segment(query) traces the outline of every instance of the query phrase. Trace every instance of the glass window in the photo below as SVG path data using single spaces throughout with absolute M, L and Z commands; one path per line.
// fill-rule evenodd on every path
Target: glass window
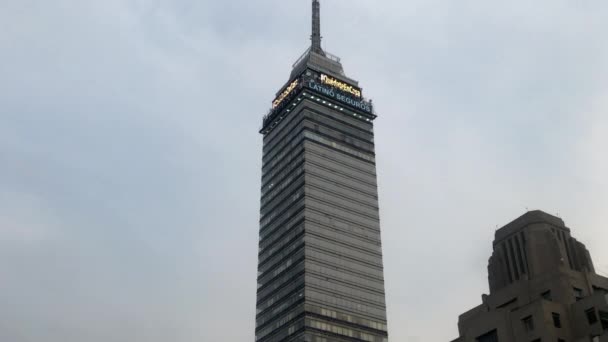
M 511 305 L 511 304 L 515 304 L 517 302 L 517 298 L 515 298 L 505 303 L 498 306 L 497 309 L 502 309 L 507 307 Z
M 598 322 L 598 319 L 596 313 L 595 308 L 591 308 L 585 311 L 585 312 L 588 322 L 590 325 L 594 324 Z
M 523 318 L 522 321 L 524 328 L 524 329 L 526 332 L 530 332 L 534 330 L 534 323 L 532 315 L 527 317 Z
M 498 339 L 497 330 L 494 330 L 476 338 L 476 342 L 498 342 Z
M 593 289 L 594 293 L 599 292 L 604 294 L 608 294 L 608 290 L 605 290 L 607 289 L 601 287 L 593 286 Z
M 602 326 L 604 330 L 608 330 L 608 312 L 599 311 L 599 315 Z
M 561 320 L 561 315 L 558 313 L 552 313 L 552 314 L 554 325 L 556 328 L 560 328 L 562 327 Z

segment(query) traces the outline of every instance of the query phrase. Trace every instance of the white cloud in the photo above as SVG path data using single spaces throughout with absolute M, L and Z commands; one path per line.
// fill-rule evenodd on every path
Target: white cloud
M 217 340 L 235 342 L 253 338 L 261 138 L 256 132 L 276 90 L 287 80 L 291 65 L 308 44 L 309 4 L 276 0 L 224 2 L 116 0 L 112 1 L 8 1 L 0 14 L 0 56 L 0 189 L 0 241 L 13 246 L 4 250 L 2 268 L 18 275 L 0 291 L 0 301 L 22 299 L 18 315 L 0 308 L 0 317 L 10 317 L 10 329 L 0 329 L 0 339 L 10 340 L 21 333 L 50 341 L 122 342 L 143 336 L 150 342 L 172 340 L 178 342 Z M 597 2 L 550 1 L 493 3 L 474 0 L 455 2 L 436 0 L 368 2 L 323 1 L 323 33 L 326 50 L 341 56 L 347 73 L 360 80 L 367 96 L 373 97 L 380 116 L 375 124 L 391 338 L 396 341 L 445 341 L 456 337 L 457 315 L 480 303 L 480 293 L 487 291 L 486 268 L 494 229 L 524 212 L 526 207 L 561 213 L 578 238 L 589 246 L 599 270 L 608 260 L 605 250 L 608 190 L 605 151 L 608 141 L 606 86 L 608 51 L 606 43 L 608 4 Z M 56 315 L 52 307 L 70 303 L 63 315 Z M 36 283 L 53 285 L 37 292 L 26 284 Z M 41 253 L 25 247 L 32 241 L 43 247 Z M 90 325 L 79 319 L 91 315 L 100 321 Z M 49 305 L 39 316 L 38 300 Z M 443 286 L 445 279 L 452 279 L 449 290 Z
M 56 237 L 60 223 L 57 216 L 44 200 L 34 195 L 30 195 L 18 192 L 14 192 L 0 191 L 0 245 L 5 244 L 24 243 L 28 244 L 39 243 Z

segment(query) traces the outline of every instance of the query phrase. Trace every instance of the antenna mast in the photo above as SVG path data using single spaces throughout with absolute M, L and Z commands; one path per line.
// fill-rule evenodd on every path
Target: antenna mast
M 312 42 L 311 51 L 320 54 L 325 55 L 321 47 L 321 35 L 320 4 L 319 0 L 312 0 L 312 31 L 311 40 Z

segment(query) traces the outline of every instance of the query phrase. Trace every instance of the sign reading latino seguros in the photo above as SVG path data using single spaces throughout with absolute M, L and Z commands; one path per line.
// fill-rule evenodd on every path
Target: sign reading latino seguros
M 315 80 L 310 80 L 307 85 L 307 87 L 316 91 L 322 94 L 335 99 L 348 105 L 366 112 L 373 115 L 371 104 L 365 101 L 359 100 L 354 99 L 349 96 L 342 95 L 340 92 L 336 92 L 336 88 L 340 90 L 344 91 L 348 93 L 353 93 L 349 91 L 344 90 L 340 87 L 333 86 L 331 87 L 327 87 L 314 81 Z M 360 97 L 360 91 L 353 87 L 349 85 L 345 84 L 346 86 L 351 88 L 354 91 L 358 91 Z M 323 83 L 323 75 L 322 74 L 321 80 Z

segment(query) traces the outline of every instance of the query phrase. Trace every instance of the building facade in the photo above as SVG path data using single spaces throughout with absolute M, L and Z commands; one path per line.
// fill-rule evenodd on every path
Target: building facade
M 340 59 L 324 51 L 321 46 L 319 0 L 313 0 L 312 45 L 294 65 L 288 81 L 277 93 L 270 111 L 262 120 L 263 154 L 256 327 L 256 342 L 301 341 L 319 342 L 342 341 L 388 342 L 387 326 L 374 145 L 373 121 L 376 117 L 371 101 L 365 99 L 357 82 L 345 75 Z
M 595 273 L 591 257 L 585 246 L 571 236 L 571 232 L 561 219 L 539 211 L 529 212 L 497 231 L 493 245 L 494 252 L 489 260 L 488 275 L 490 294 L 482 296 L 482 304 L 460 316 L 458 325 L 460 336 L 455 342 L 608 342 L 608 279 Z

